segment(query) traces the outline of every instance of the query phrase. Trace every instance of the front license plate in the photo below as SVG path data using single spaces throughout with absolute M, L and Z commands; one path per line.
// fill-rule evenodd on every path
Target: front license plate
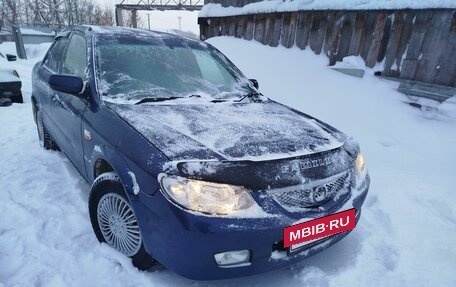
M 354 229 L 356 225 L 356 212 L 355 208 L 336 213 L 331 215 L 301 223 L 284 228 L 284 248 L 290 247 L 290 251 L 293 251 L 303 246 L 314 242 L 329 236 Z

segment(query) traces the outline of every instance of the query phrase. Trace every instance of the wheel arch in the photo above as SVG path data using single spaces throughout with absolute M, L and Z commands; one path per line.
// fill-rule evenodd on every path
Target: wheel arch
M 108 146 L 101 146 L 95 145 L 93 149 L 92 160 L 91 159 L 92 164 L 90 172 L 88 172 L 89 178 L 89 182 L 92 182 L 92 186 L 94 184 L 96 179 L 102 174 L 109 172 L 115 172 L 124 188 L 128 198 L 132 199 L 131 198 L 134 194 L 134 188 L 138 185 L 134 180 L 133 173 L 131 169 L 119 152 Z

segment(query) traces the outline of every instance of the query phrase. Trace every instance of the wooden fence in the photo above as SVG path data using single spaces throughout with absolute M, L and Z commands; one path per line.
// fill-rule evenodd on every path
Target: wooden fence
M 382 76 L 400 78 L 456 87 L 456 9 L 436 9 L 408 10 L 360 10 L 348 11 L 316 10 L 292 12 L 282 12 L 221 17 L 199 18 L 200 34 L 203 40 L 211 37 L 225 35 L 257 41 L 274 47 L 280 45 L 287 47 L 298 46 L 301 50 L 309 47 L 317 54 L 323 53 L 327 55 L 331 66 L 349 55 L 359 55 L 365 60 L 368 67 L 373 67 L 378 62 L 384 62 Z M 236 7 L 253 0 L 238 0 L 233 2 Z

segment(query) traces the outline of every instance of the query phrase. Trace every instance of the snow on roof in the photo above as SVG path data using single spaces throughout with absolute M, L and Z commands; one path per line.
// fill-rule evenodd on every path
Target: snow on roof
M 215 17 L 230 16 L 248 14 L 255 14 L 277 12 L 285 12 L 305 10 L 353 10 L 400 9 L 416 9 L 439 8 L 456 8 L 456 0 L 369 0 L 267 0 L 249 4 L 242 7 L 223 7 L 219 4 L 206 4 L 200 12 L 198 17 Z
M 54 36 L 55 32 L 51 30 L 49 32 L 48 29 L 32 28 L 25 28 L 21 27 L 20 30 L 22 35 L 43 35 Z

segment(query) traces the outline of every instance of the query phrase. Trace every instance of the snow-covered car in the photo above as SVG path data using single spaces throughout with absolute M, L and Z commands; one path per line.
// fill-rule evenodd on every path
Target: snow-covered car
M 269 99 L 258 92 L 258 82 L 248 79 L 219 51 L 207 43 L 170 34 L 125 28 L 83 26 L 59 35 L 42 61 L 33 68 L 33 112 L 41 145 L 45 148 L 63 151 L 83 177 L 91 184 L 88 207 L 96 238 L 132 258 L 133 265 L 141 269 L 148 269 L 158 262 L 183 276 L 194 279 L 216 279 L 243 276 L 288 266 L 327 248 L 348 234 L 359 220 L 362 206 L 368 191 L 370 180 L 359 146 L 352 138 L 315 118 Z
M 10 67 L 9 61 L 16 61 L 16 56 L 14 55 L 6 54 L 6 58 L 1 52 L 0 55 L 0 105 L 7 105 L 12 103 L 10 102 L 23 103 L 23 99 L 21 91 L 22 84 L 19 75 L 16 70 Z

